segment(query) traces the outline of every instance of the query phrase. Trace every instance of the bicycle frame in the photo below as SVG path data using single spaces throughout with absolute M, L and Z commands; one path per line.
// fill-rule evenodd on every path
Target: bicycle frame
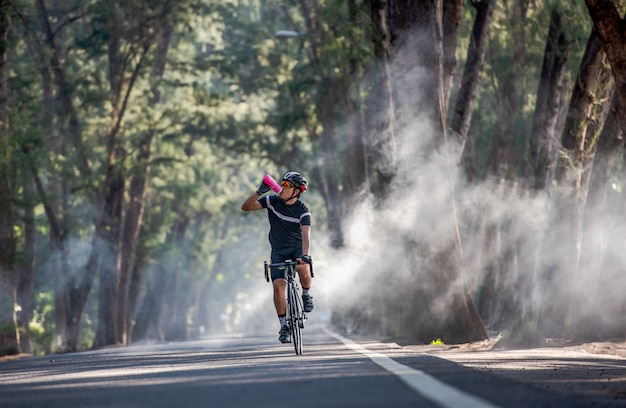
M 264 262 L 265 272 L 265 279 L 270 282 L 269 269 L 274 268 L 284 271 L 284 277 L 287 283 L 286 288 L 287 310 L 287 323 L 290 328 L 292 340 L 295 349 L 296 355 L 302 355 L 302 346 L 301 329 L 304 328 L 304 322 L 307 318 L 306 314 L 304 311 L 298 283 L 295 277 L 296 273 L 295 267 L 300 263 L 288 259 L 283 262 L 271 264 Z

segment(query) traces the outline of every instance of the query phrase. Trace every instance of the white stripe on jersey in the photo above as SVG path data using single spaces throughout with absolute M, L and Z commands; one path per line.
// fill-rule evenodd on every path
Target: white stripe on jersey
M 266 196 L 266 201 L 268 209 L 272 210 L 273 213 L 279 218 L 287 222 L 300 223 L 300 221 L 303 217 L 309 215 L 310 217 L 310 212 L 303 213 L 300 217 L 301 218 L 290 217 L 280 213 L 271 205 L 269 198 L 269 196 Z

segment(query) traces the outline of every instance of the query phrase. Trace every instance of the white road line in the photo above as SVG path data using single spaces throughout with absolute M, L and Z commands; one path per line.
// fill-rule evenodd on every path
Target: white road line
M 455 408 L 461 407 L 468 408 L 497 408 L 497 406 L 475 396 L 461 391 L 438 380 L 423 372 L 399 363 L 388 357 L 382 354 L 373 352 L 342 336 L 327 329 L 324 329 L 328 334 L 342 342 L 351 349 L 366 356 L 378 365 L 397 376 L 412 389 L 432 401 L 444 407 Z

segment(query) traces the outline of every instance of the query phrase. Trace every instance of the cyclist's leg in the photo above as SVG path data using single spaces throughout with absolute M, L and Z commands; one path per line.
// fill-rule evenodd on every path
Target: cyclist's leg
M 279 332 L 279 341 L 282 343 L 288 343 L 290 334 L 287 322 L 286 310 L 287 306 L 286 296 L 285 295 L 286 283 L 285 279 L 279 278 L 273 281 L 274 303 L 278 318 L 280 327 Z
M 309 292 L 311 288 L 312 282 L 312 277 L 310 271 L 310 265 L 305 263 L 306 264 L 300 264 L 296 266 L 296 270 L 299 276 L 300 283 L 302 287 L 302 298 L 304 306 L 304 311 L 307 313 L 311 312 L 314 308 L 313 303 L 313 298 Z M 302 249 L 300 246 L 296 255 L 296 259 L 302 257 Z
M 279 278 L 273 281 L 273 298 L 276 311 L 279 317 L 285 316 L 286 312 L 286 298 L 285 294 L 286 282 L 284 278 Z
M 271 268 L 271 278 L 273 286 L 274 298 L 274 303 L 278 316 L 285 316 L 286 310 L 286 298 L 285 294 L 286 282 L 284 274 L 284 270 L 280 270 L 276 268 Z M 285 249 L 276 249 L 272 248 L 271 259 L 271 263 L 279 263 L 285 261 L 290 256 L 290 251 L 286 251 Z
M 296 270 L 299 276 L 299 279 L 303 290 L 309 290 L 311 286 L 312 280 L 310 272 L 310 265 L 306 264 L 300 264 L 296 266 Z M 294 260 L 302 257 L 302 246 L 295 248 L 293 254 Z
M 289 334 L 286 328 L 286 310 L 287 304 L 285 291 L 286 289 L 286 281 L 284 277 L 284 271 L 276 268 L 271 268 L 271 277 L 273 288 L 273 298 L 274 304 L 280 324 L 280 333 L 279 340 L 282 342 L 288 342 Z M 278 263 L 282 262 L 287 258 L 284 250 L 277 250 L 272 247 L 271 260 L 272 263 Z
M 302 287 L 306 290 L 310 289 L 312 282 L 312 280 L 310 272 L 310 266 L 307 264 L 301 264 L 296 266 L 296 270 L 299 276 L 300 282 Z

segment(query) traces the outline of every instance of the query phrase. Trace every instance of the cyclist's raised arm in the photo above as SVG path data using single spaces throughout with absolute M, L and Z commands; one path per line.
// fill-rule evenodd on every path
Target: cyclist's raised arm
M 256 192 L 255 192 L 248 197 L 241 206 L 242 211 L 253 211 L 260 210 L 262 209 L 262 205 L 258 202 L 259 196 Z
M 275 180 L 268 175 L 266 175 L 263 179 L 258 188 L 256 192 L 250 195 L 244 202 L 240 208 L 244 211 L 251 211 L 260 210 L 264 207 L 258 201 L 259 197 L 261 197 L 266 192 L 270 191 L 271 187 L 266 183 L 266 179 L 270 180 L 275 184 L 276 184 Z M 280 186 L 275 186 L 278 188 Z

